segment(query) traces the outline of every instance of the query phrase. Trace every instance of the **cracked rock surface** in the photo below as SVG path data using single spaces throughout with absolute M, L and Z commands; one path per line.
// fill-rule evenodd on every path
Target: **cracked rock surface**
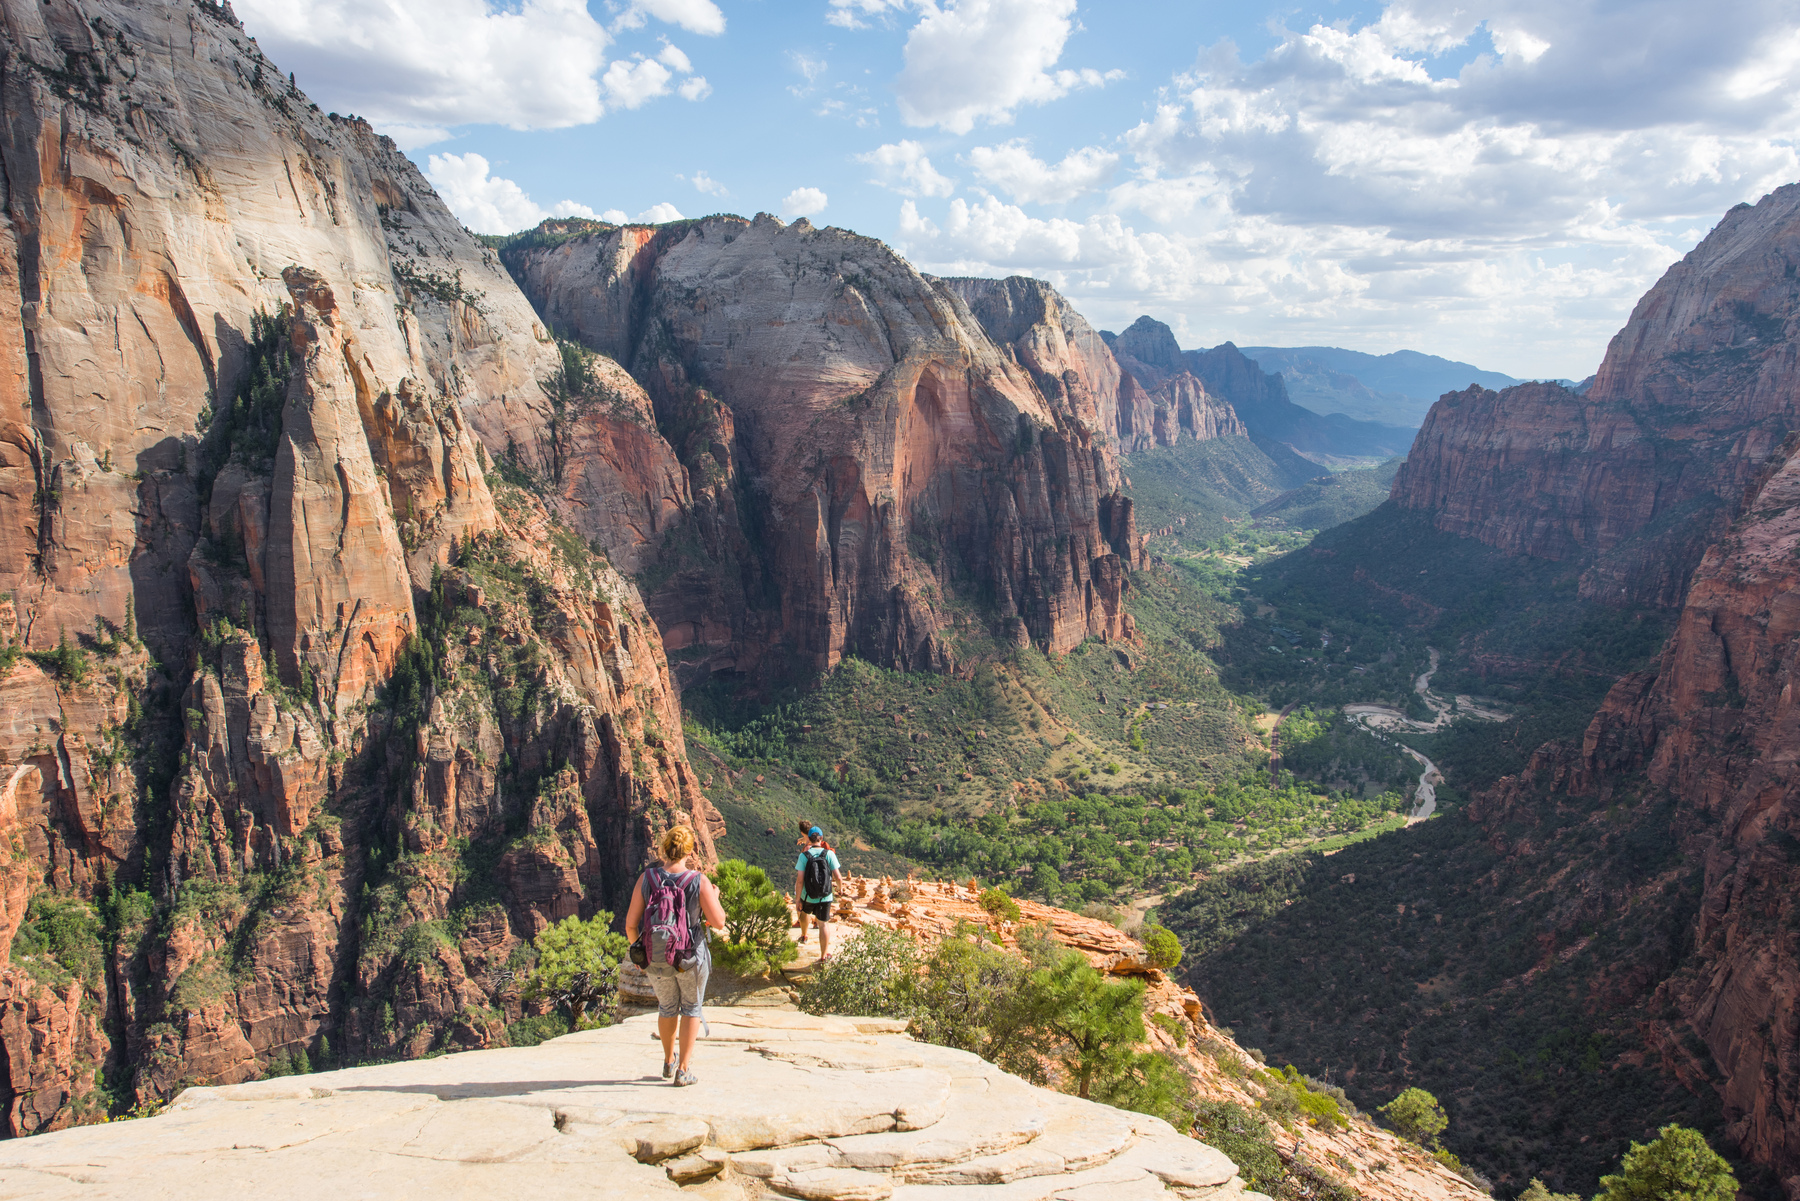
M 653 1015 L 525 1048 L 492 1050 L 222 1087 L 189 1089 L 156 1118 L 85 1127 L 7 1143 L 0 1150 L 0 1194 L 11 1198 L 278 1199 L 290 1197 L 449 1197 L 485 1192 L 537 1198 L 584 1197 L 802 1198 L 811 1201 L 1058 1201 L 1166 1198 L 1266 1201 L 1245 1189 L 1228 1157 L 1157 1120 L 1031 1086 L 969 1053 L 913 1042 L 894 1020 L 813 1016 L 767 1009 L 725 1009 L 709 1013 L 710 1030 L 696 1054 L 697 1086 L 675 1089 L 662 1080 Z

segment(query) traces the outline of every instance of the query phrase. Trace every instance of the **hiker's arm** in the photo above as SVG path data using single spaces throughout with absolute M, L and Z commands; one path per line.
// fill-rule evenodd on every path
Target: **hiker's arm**
M 803 903 L 804 898 L 803 887 L 803 872 L 796 871 L 794 882 L 793 893 L 795 900 L 797 904 Z
M 640 881 L 634 883 L 631 902 L 625 921 L 626 935 L 629 942 L 636 942 L 643 913 L 644 905 L 643 890 Z
M 700 897 L 702 912 L 707 925 L 716 930 L 724 930 L 726 925 L 726 917 L 719 898 L 718 890 L 711 880 L 703 876 L 700 885 Z

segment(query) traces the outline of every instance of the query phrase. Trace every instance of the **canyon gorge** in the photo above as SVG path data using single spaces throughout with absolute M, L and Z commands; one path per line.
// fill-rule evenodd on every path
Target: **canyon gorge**
M 390 138 L 313 104 L 220 3 L 0 0 L 0 168 L 0 1009 L 0 1133 L 26 1136 L 154 1109 L 193 1084 L 242 1085 L 299 1056 L 391 1061 L 504 1045 L 522 1010 L 498 998 L 536 936 L 562 918 L 620 912 L 658 834 L 690 824 L 707 868 L 760 837 L 787 854 L 773 795 L 804 817 L 874 780 L 914 788 L 908 812 L 847 811 L 844 845 L 905 861 L 873 832 L 919 821 L 987 828 L 1032 802 L 1138 790 L 1159 810 L 1269 770 L 1259 707 L 1341 704 L 1351 667 L 1327 675 L 1332 632 L 1379 613 L 1375 666 L 1405 677 L 1427 638 L 1466 690 L 1580 677 L 1594 693 L 1565 735 L 1528 747 L 1420 827 L 1311 853 L 1285 914 L 1175 895 L 1257 862 L 1193 858 L 1163 824 L 1144 843 L 1192 868 L 1157 896 L 1194 922 L 1192 1030 L 1243 1053 L 1200 1003 L 1324 1079 L 1476 1088 L 1449 1068 L 1392 1065 L 1411 1033 L 1487 1006 L 1533 1007 L 1555 986 L 1596 1031 L 1595 1061 L 1643 1074 L 1672 1114 L 1709 1112 L 1759 1195 L 1800 1201 L 1800 821 L 1793 649 L 1800 618 L 1800 184 L 1735 209 L 1640 301 L 1585 392 L 1546 382 L 1447 393 L 1417 431 L 1308 410 L 1234 344 L 1189 351 L 1154 317 L 1102 332 L 1046 281 L 929 276 L 875 238 L 763 214 L 632 225 L 559 217 L 512 236 L 472 235 Z M 1323 1036 L 1359 979 L 1276 995 L 1329 958 L 1299 915 L 1332 906 L 1404 918 L 1412 896 L 1345 900 L 1378 872 L 1406 880 L 1410 840 L 1446 864 L 1477 863 L 1461 895 L 1499 933 L 1368 970 L 1432 1003 L 1394 1042 L 1347 1051 Z M 1266 553 L 1256 508 L 1336 466 L 1386 463 L 1394 482 L 1381 509 Z M 776 752 L 814 729 L 780 713 L 855 671 L 893 748 L 808 750 L 810 776 Z M 1526 652 L 1491 631 L 1540 611 L 1483 582 L 1484 610 L 1403 554 L 1429 537 L 1558 610 Z M 1210 551 L 1168 496 L 1187 472 L 1223 481 Z M 963 699 L 987 694 L 1018 707 L 1012 762 L 979 768 L 1003 732 Z M 1167 729 L 1198 765 L 1144 751 L 1172 696 L 1213 724 Z M 1574 1160 L 1642 1133 L 1622 1120 L 1597 1136 L 1544 1135 Z M 1628 627 L 1637 659 L 1607 658 L 1569 632 Z M 701 722 L 729 703 L 755 715 L 727 733 Z M 1471 1191 L 1460 1176 L 1418 1163 L 1445 1196 Z

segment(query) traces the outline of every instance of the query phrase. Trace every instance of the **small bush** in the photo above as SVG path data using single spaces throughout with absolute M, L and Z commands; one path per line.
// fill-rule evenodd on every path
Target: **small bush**
M 1149 1015 L 1152 1022 L 1167 1033 L 1175 1042 L 1178 1047 L 1185 1047 L 1187 1040 L 1187 1029 L 1185 1023 L 1168 1014 L 1162 1013 L 1154 1013 Z
M 1390 1102 L 1380 1107 L 1380 1111 L 1395 1130 L 1403 1137 L 1421 1145 L 1435 1145 L 1438 1138 L 1448 1126 L 1448 1118 L 1435 1096 L 1425 1090 L 1414 1087 L 1405 1090 Z
M 1021 910 L 1005 888 L 996 886 L 985 889 L 978 895 L 977 902 L 980 908 L 996 922 L 1007 921 L 1017 922 L 1022 918 Z
M 712 878 L 719 891 L 720 901 L 727 917 L 724 943 L 712 947 L 716 960 L 727 970 L 743 974 L 757 974 L 774 970 L 798 956 L 798 946 L 787 937 L 790 914 L 786 897 L 775 890 L 763 869 L 738 860 L 723 861 Z
M 567 1019 L 562 1014 L 548 1014 L 543 1016 L 528 1017 L 509 1025 L 506 1031 L 508 1044 L 514 1047 L 529 1047 L 571 1032 Z
M 1173 969 L 1181 962 L 1183 950 L 1177 937 L 1170 931 L 1159 924 L 1145 926 L 1139 938 L 1144 945 L 1148 962 L 1153 967 L 1165 970 Z
M 618 965 L 628 949 L 627 939 L 611 930 L 612 914 L 602 911 L 586 921 L 572 916 L 542 931 L 533 942 L 538 957 L 522 995 L 527 999 L 548 998 L 566 1010 L 570 1029 L 582 1029 L 591 1009 L 598 1024 L 610 1024 L 617 993 Z
M 1327 1130 L 1334 1130 L 1347 1126 L 1348 1122 L 1335 1097 L 1309 1087 L 1309 1082 L 1291 1064 L 1278 1071 L 1263 1071 L 1256 1076 L 1266 1093 L 1262 1109 L 1284 1125 L 1294 1120 L 1303 1120 Z
M 1195 1108 L 1194 1133 L 1197 1138 L 1228 1156 L 1237 1166 L 1240 1175 L 1249 1189 L 1272 1196 L 1280 1186 L 1285 1170 L 1268 1121 L 1259 1114 L 1239 1104 L 1227 1101 L 1202 1101 Z
M 1561 1194 L 1550 1191 L 1540 1179 L 1533 1177 L 1525 1190 L 1524 1189 L 1515 1201 L 1584 1201 L 1578 1194 Z
M 49 651 L 31 652 L 30 656 L 41 667 L 54 673 L 60 684 L 66 687 L 80 684 L 85 681 L 89 667 L 87 655 L 71 640 L 65 628 L 61 631 L 57 647 Z
M 105 976 L 105 955 L 101 940 L 104 932 L 102 920 L 87 903 L 74 899 L 64 899 L 46 891 L 32 898 L 23 921 L 14 936 L 11 953 L 15 961 L 24 956 L 35 956 L 33 976 L 61 983 L 61 972 L 78 978 L 91 985 L 98 985 Z
M 907 935 L 870 926 L 848 939 L 821 968 L 817 969 L 801 994 L 798 1007 L 806 1013 L 866 1016 L 912 1017 L 913 1007 L 912 987 L 920 967 L 918 949 Z

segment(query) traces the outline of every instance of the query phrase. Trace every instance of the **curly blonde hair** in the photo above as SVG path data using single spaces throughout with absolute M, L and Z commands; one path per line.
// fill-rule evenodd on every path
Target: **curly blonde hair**
M 675 825 L 666 830 L 661 836 L 658 842 L 659 854 L 664 863 L 674 863 L 693 853 L 696 843 L 694 834 L 691 828 L 685 825 Z

